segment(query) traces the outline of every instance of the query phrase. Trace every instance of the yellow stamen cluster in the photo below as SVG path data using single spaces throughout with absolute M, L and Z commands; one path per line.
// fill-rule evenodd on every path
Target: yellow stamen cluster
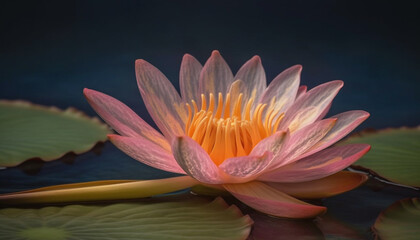
M 253 111 L 252 106 L 255 99 L 251 97 L 246 103 L 242 111 L 243 94 L 241 93 L 233 104 L 231 109 L 231 97 L 228 92 L 224 101 L 223 96 L 219 92 L 217 108 L 214 95 L 210 93 L 208 106 L 204 94 L 201 95 L 201 107 L 200 111 L 194 99 L 191 105 L 187 103 L 188 111 L 188 118 L 185 129 L 187 135 L 193 139 L 203 147 L 209 154 L 216 165 L 220 165 L 224 160 L 231 157 L 248 155 L 256 144 L 263 139 L 273 134 L 277 129 L 283 117 L 283 114 L 278 114 L 271 106 L 266 112 L 267 104 L 258 104 Z

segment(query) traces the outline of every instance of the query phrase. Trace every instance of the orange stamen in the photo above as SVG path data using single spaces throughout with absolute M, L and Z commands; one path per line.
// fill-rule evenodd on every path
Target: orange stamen
M 193 99 L 190 104 L 186 104 L 188 111 L 188 117 L 185 128 L 186 134 L 193 139 L 207 151 L 216 165 L 220 165 L 224 160 L 228 158 L 248 155 L 258 142 L 276 132 L 284 114 L 280 114 L 271 107 L 267 108 L 267 104 L 258 104 L 252 111 L 252 106 L 255 100 L 254 97 L 244 100 L 241 92 L 237 99 L 233 104 L 233 108 L 231 111 L 231 97 L 229 93 L 226 96 L 225 102 L 222 94 L 218 92 L 217 106 L 214 94 L 209 94 L 208 103 L 204 94 L 201 94 L 201 109 L 199 109 L 196 103 Z M 246 105 L 242 105 L 245 100 Z

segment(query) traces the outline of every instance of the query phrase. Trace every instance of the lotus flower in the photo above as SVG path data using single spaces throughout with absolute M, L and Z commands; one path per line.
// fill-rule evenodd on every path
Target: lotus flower
M 370 149 L 370 145 L 358 144 L 329 147 L 349 133 L 370 115 L 364 111 L 349 111 L 324 119 L 335 96 L 343 85 L 343 81 L 331 81 L 318 86 L 308 91 L 306 86 L 299 86 L 302 67 L 298 65 L 290 67 L 275 77 L 267 87 L 265 73 L 259 57 L 255 56 L 245 63 L 234 76 L 229 67 L 217 50 L 213 52 L 203 67 L 195 58 L 187 54 L 183 58 L 180 71 L 180 83 L 181 97 L 167 78 L 156 68 L 144 60 L 137 60 L 135 64 L 137 81 L 141 95 L 149 113 L 161 132 L 155 130 L 123 103 L 105 94 L 89 89 L 84 89 L 84 94 L 93 108 L 119 135 L 108 135 L 111 142 L 121 150 L 138 161 L 161 170 L 187 175 L 203 185 L 226 190 L 242 202 L 259 211 L 272 215 L 293 218 L 306 218 L 315 216 L 325 212 L 326 208 L 309 204 L 298 199 L 323 198 L 350 190 L 358 186 L 366 180 L 366 175 L 341 171 L 356 161 Z

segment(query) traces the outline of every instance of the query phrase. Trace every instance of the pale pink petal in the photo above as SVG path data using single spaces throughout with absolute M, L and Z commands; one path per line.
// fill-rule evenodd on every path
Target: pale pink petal
M 370 150 L 370 146 L 366 144 L 352 144 L 343 146 L 333 147 L 314 154 L 285 166 L 277 169 L 271 172 L 266 172 L 258 178 L 259 180 L 273 182 L 300 182 L 309 181 L 326 177 L 342 170 L 352 164 Z
M 201 182 L 209 184 L 220 184 L 225 182 L 224 178 L 223 173 L 215 164 L 211 159 L 207 152 L 196 142 L 192 139 L 186 136 L 176 137 L 173 142 L 172 147 L 173 154 L 176 160 L 181 167 L 187 174 Z
M 366 174 L 352 172 L 346 171 L 340 171 L 340 172 L 324 178 L 319 179 L 306 182 L 294 183 L 281 183 L 267 182 L 268 185 L 276 189 L 294 197 L 302 199 L 316 199 L 329 197 L 345 192 L 349 191 L 359 186 L 365 182 L 368 178 Z
M 287 69 L 280 73 L 277 77 L 273 79 L 260 99 L 260 103 L 267 104 L 269 109 L 271 106 L 276 111 L 282 113 L 292 105 L 296 97 L 300 82 L 300 76 L 302 69 L 302 65 L 296 65 Z
M 284 130 L 289 128 L 291 132 L 295 131 L 305 126 L 314 122 L 318 119 L 320 115 L 324 113 L 326 108 L 328 107 L 343 85 L 342 81 L 337 80 L 322 84 L 312 89 L 298 98 L 290 108 L 285 112 L 285 116 L 279 126 L 278 130 Z M 293 125 L 293 128 L 289 127 Z
M 163 147 L 168 152 L 170 152 L 170 146 L 164 137 L 129 108 L 125 104 L 110 96 L 103 93 L 85 88 L 83 92 L 89 103 L 100 116 L 116 131 L 122 135 L 132 137 L 143 137 Z
M 274 155 L 270 152 L 266 152 L 260 156 L 246 156 L 229 158 L 224 161 L 219 167 L 223 171 L 231 176 L 228 182 L 231 183 L 241 183 L 250 181 L 254 179 L 268 167 Z
M 159 70 L 149 63 L 141 59 L 136 61 L 136 74 L 138 86 L 144 102 L 149 113 L 158 127 L 168 140 L 172 139 L 172 137 L 184 134 L 184 124 L 187 119 L 187 114 L 185 106 L 176 90 L 171 83 Z
M 247 94 L 250 90 L 244 81 L 237 79 L 230 85 L 228 93 L 230 94 L 230 100 L 231 104 L 230 105 L 230 110 L 229 115 L 230 117 L 230 113 L 233 112 L 234 107 L 235 109 L 235 104 L 232 103 L 236 103 L 241 93 L 243 95 L 242 98 L 243 99 L 248 99 L 248 96 L 245 96 L 244 93 Z M 241 108 L 242 109 L 244 109 L 245 106 L 247 101 L 242 101 Z M 245 114 L 245 111 L 242 112 L 243 118 Z
M 253 96 L 257 102 L 263 93 L 266 88 L 266 75 L 259 56 L 255 56 L 247 61 L 239 70 L 234 78 L 234 81 L 240 80 L 244 83 L 244 87 L 242 91 L 243 95 L 243 99 L 248 99 Z
M 324 118 L 328 113 L 331 108 L 332 104 L 332 101 L 324 110 L 320 115 L 319 115 L 317 120 L 320 120 Z
M 133 158 L 145 164 L 155 168 L 170 172 L 185 174 L 181 167 L 179 166 L 171 153 L 165 150 L 160 146 L 142 137 L 126 137 L 118 135 L 108 135 L 111 142 L 122 151 Z
M 185 54 L 182 60 L 180 71 L 180 89 L 182 98 L 185 102 L 189 102 L 194 99 L 197 103 L 201 102 L 199 91 L 199 79 L 200 73 L 203 67 L 194 57 L 188 54 Z
M 223 185 L 227 191 L 228 191 L 238 199 L 249 206 L 264 213 L 280 217 L 295 218 L 311 218 L 326 212 L 326 207 L 312 205 L 299 200 L 292 197 L 265 184 L 257 181 L 240 184 L 227 184 Z
M 316 122 L 305 127 L 290 135 L 290 137 L 286 137 L 286 139 L 282 146 L 281 153 L 276 156 L 272 163 L 272 168 L 277 168 L 285 165 L 297 160 L 300 156 L 302 154 L 312 147 L 319 141 L 331 130 L 335 123 L 337 119 L 326 119 Z
M 229 88 L 233 81 L 233 75 L 229 67 L 225 61 L 217 50 L 212 52 L 211 57 L 207 61 L 204 66 L 200 74 L 200 82 L 199 89 L 200 93 L 204 93 L 208 97 L 210 92 L 216 96 L 217 96 L 219 92 L 225 95 L 229 89 Z
M 264 154 L 264 153 L 268 151 L 273 153 L 273 157 L 277 157 L 281 150 L 283 145 L 284 147 L 284 143 L 287 138 L 287 132 L 282 132 L 278 131 L 280 132 L 276 132 L 272 135 L 262 140 L 254 147 L 249 155 L 252 156 L 260 156 Z
M 305 85 L 301 85 L 298 89 L 297 93 L 296 98 L 297 99 L 301 96 L 307 92 L 307 86 Z
M 338 141 L 347 135 L 368 118 L 370 114 L 364 111 L 358 110 L 353 110 L 355 111 L 350 111 L 338 114 L 332 117 L 337 119 L 336 123 L 333 128 L 329 131 L 325 137 L 324 137 L 315 145 L 309 150 L 298 158 L 302 158 L 308 156 L 309 156 L 326 148 L 330 146 Z

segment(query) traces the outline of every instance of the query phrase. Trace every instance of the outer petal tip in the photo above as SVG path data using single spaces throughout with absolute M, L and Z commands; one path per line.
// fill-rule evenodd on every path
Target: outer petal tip
M 138 59 L 136 60 L 135 61 L 135 66 L 138 67 L 143 66 L 150 63 L 148 63 L 148 62 L 143 59 Z
M 371 145 L 366 144 L 365 143 L 366 147 L 363 151 L 363 152 L 362 156 L 371 150 Z
M 117 134 L 107 134 L 107 137 L 109 141 L 115 145 L 116 145 L 115 142 L 116 141 L 117 141 L 122 138 L 122 136 Z
M 363 112 L 363 116 L 362 114 L 363 117 L 363 121 L 364 120 L 370 117 L 370 113 L 362 110 L 359 111 Z
M 361 146 L 362 150 L 360 150 L 358 159 L 359 159 L 364 155 L 371 150 L 371 145 L 362 143 L 358 144 L 348 144 L 343 146 L 353 145 L 357 145 Z
M 344 81 L 340 80 L 335 80 L 331 81 L 331 82 L 336 84 L 339 85 L 340 90 L 344 85 Z
M 85 97 L 85 98 L 89 99 L 90 96 L 89 95 L 93 94 L 97 91 L 91 89 L 85 88 L 83 89 L 83 93 Z
M 260 63 L 261 63 L 261 59 L 260 56 L 256 55 L 252 57 L 251 60 L 256 61 Z
M 217 50 L 213 50 L 211 56 L 220 56 L 220 52 Z
M 119 136 L 120 135 L 114 134 L 107 134 L 108 139 L 111 141 Z
M 325 123 L 331 125 L 331 128 L 335 125 L 338 119 L 339 118 L 330 118 L 326 119 L 323 119 L 327 122 Z M 323 121 L 322 119 L 321 121 Z
M 302 71 L 303 67 L 301 64 L 295 64 L 297 65 L 293 65 L 292 68 L 296 68 L 298 71 Z
M 193 56 L 187 53 L 183 55 L 183 60 L 185 60 L 189 58 L 193 58 Z

